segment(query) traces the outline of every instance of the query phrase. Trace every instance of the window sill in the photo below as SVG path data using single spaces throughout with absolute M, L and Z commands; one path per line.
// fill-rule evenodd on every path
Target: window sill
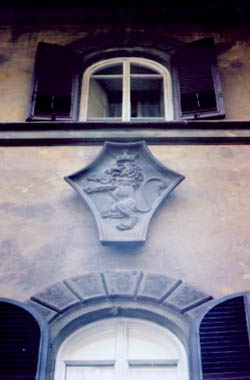
M 250 144 L 250 121 L 237 121 L 215 120 L 206 121 L 174 121 L 168 122 L 164 121 L 152 122 L 118 122 L 114 123 L 100 122 L 59 122 L 3 123 L 0 124 L 0 146 L 17 146 L 62 145 L 102 145 L 105 140 L 113 141 L 128 142 L 143 140 L 152 145 L 163 144 L 169 145 L 200 144 Z

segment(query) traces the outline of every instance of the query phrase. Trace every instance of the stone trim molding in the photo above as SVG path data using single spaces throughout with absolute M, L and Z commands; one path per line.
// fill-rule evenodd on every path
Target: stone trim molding
M 141 301 L 159 306 L 163 309 L 170 310 L 181 315 L 193 318 L 204 304 L 213 298 L 190 285 L 162 274 L 149 273 L 136 270 L 126 270 L 119 271 L 113 270 L 101 273 L 99 272 L 92 272 L 53 284 L 44 290 L 34 295 L 27 303 L 32 306 L 50 323 L 54 322 L 57 318 L 69 311 L 95 303 L 104 301 L 108 301 L 112 302 L 116 299 L 121 299 L 129 301 Z
M 167 145 L 210 145 L 227 144 L 231 145 L 240 144 L 250 144 L 250 121 L 231 120 L 202 120 L 200 121 L 185 121 L 128 123 L 124 122 L 117 123 L 83 122 L 46 122 L 0 123 L 0 146 L 4 147 L 9 146 L 51 146 L 84 145 L 102 145 L 105 141 L 128 142 L 135 142 L 143 140 L 148 144 Z

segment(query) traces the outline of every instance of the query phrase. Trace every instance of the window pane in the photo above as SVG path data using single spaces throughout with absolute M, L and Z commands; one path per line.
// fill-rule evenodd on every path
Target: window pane
M 162 336 L 153 335 L 148 332 L 138 330 L 134 328 L 128 328 L 128 358 L 132 360 L 138 359 L 153 360 L 163 360 L 170 359 L 174 360 L 178 358 L 179 355 L 173 343 L 168 339 L 160 337 Z
M 151 79 L 144 77 L 146 78 L 131 78 L 131 117 L 136 118 L 144 118 L 148 117 L 153 118 L 164 117 L 163 96 L 163 82 L 162 78 L 158 79 Z
M 66 371 L 66 380 L 114 380 L 114 371 L 113 367 L 105 366 L 96 367 L 94 366 L 67 366 Z
M 113 75 L 122 74 L 123 70 L 122 65 L 122 63 L 118 64 L 116 64 L 107 66 L 107 67 L 97 70 L 92 74 L 97 75 Z
M 130 69 L 130 73 L 133 74 L 152 74 L 150 75 L 155 74 L 153 75 L 158 74 L 159 74 L 158 72 L 152 69 L 141 65 L 135 64 L 131 64 Z
M 92 334 L 88 336 L 83 340 L 80 339 L 71 349 L 68 355 L 67 360 L 84 360 L 90 360 L 111 359 L 115 359 L 115 345 L 116 339 L 115 335 L 116 331 L 114 327 L 113 329 L 110 329 Z
M 90 83 L 89 95 L 88 110 L 88 118 L 108 118 L 106 117 L 115 118 L 121 118 L 122 112 L 122 78 L 99 78 L 97 79 L 91 78 Z
M 129 375 L 130 380 L 178 380 L 178 371 L 176 366 L 162 367 L 150 367 L 144 366 L 146 367 L 130 367 L 130 377 Z

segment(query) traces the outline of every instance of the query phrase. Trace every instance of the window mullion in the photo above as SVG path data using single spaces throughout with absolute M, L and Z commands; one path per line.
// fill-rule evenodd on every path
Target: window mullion
M 172 110 L 170 106 L 170 102 L 172 104 L 172 99 L 171 97 L 171 101 L 169 101 L 169 96 L 167 96 L 166 92 L 169 94 L 173 93 L 172 92 L 170 88 L 168 88 L 169 85 L 167 80 L 165 76 L 161 79 L 163 79 L 162 86 L 163 84 L 163 101 L 164 107 L 163 105 L 164 111 L 164 119 L 167 120 L 172 120 L 173 116 L 172 114 Z
M 126 323 L 122 322 L 118 323 L 117 331 L 117 335 L 116 354 L 115 377 L 115 380 L 128 380 L 128 373 L 127 352 L 127 327 Z
M 122 120 L 125 121 L 129 121 L 130 119 L 130 64 L 129 60 L 124 60 L 123 65 L 123 105 Z

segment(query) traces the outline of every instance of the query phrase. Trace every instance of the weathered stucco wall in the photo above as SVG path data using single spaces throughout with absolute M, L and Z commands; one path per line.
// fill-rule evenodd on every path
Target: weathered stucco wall
M 102 36 L 106 32 L 117 33 L 120 26 L 105 27 L 68 25 L 55 27 L 19 26 L 9 27 L 1 26 L 0 31 L 0 121 L 5 122 L 21 122 L 26 120 L 27 108 L 29 100 L 35 53 L 38 42 L 42 41 L 64 45 L 81 38 L 87 37 L 94 34 Z M 127 33 L 135 31 L 141 34 L 145 32 L 155 34 L 162 40 L 168 37 L 175 37 L 187 42 L 206 37 L 214 37 L 217 46 L 218 54 L 219 69 L 221 74 L 227 119 L 246 120 L 250 119 L 249 101 L 250 97 L 250 62 L 249 30 L 235 29 L 211 31 L 198 26 L 176 26 L 160 25 L 152 27 L 130 27 L 126 28 Z
M 170 168 L 186 176 L 185 180 L 164 203 L 153 219 L 146 244 L 136 248 L 119 249 L 114 247 L 103 247 L 99 242 L 94 218 L 86 205 L 62 178 L 80 169 L 93 160 L 101 147 L 24 147 L 1 148 L 0 153 L 1 184 L 0 191 L 0 295 L 23 301 L 35 293 L 56 282 L 82 274 L 87 271 L 101 271 L 109 269 L 140 269 L 164 274 L 188 282 L 204 291 L 217 297 L 250 288 L 249 261 L 250 246 L 249 227 L 250 223 L 249 204 L 250 170 L 249 166 L 250 150 L 248 146 L 153 146 L 149 148 L 158 160 Z

